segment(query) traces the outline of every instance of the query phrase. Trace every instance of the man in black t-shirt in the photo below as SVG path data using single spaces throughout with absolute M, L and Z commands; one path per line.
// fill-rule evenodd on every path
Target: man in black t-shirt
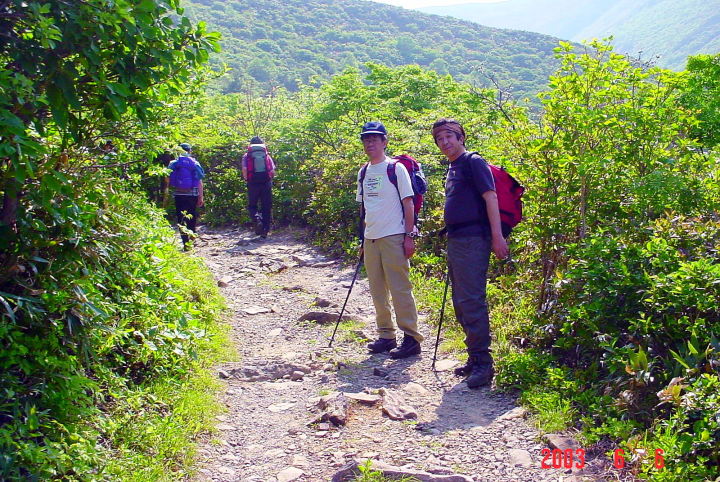
M 469 357 L 466 365 L 455 370 L 456 374 L 466 376 L 467 387 L 474 388 L 491 383 L 494 374 L 493 361 L 490 351 L 491 342 L 488 309 L 486 298 L 487 272 L 491 250 L 501 260 L 509 254 L 506 241 L 502 235 L 500 216 L 493 177 L 487 164 L 479 155 L 468 153 L 465 147 L 465 130 L 455 119 L 440 119 L 433 125 L 432 134 L 436 144 L 450 162 L 445 188 L 445 202 L 444 217 L 448 235 L 447 259 L 452 288 L 452 301 L 457 320 L 463 328 Z

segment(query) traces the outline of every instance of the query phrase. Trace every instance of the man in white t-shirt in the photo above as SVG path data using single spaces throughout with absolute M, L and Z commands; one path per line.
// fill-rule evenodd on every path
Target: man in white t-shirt
M 416 306 L 409 277 L 409 258 L 415 253 L 414 238 L 416 231 L 414 223 L 413 193 L 409 175 L 402 163 L 396 163 L 386 156 L 385 150 L 388 142 L 386 127 L 380 122 L 368 122 L 363 126 L 360 136 L 369 162 L 358 171 L 356 201 L 361 202 L 364 215 L 364 241 L 361 247 L 375 310 L 379 338 L 368 345 L 369 352 L 374 353 L 389 351 L 392 358 L 403 358 L 420 354 L 423 337 L 418 331 Z M 398 328 L 404 332 L 403 344 L 397 346 L 395 327 L 393 323 L 389 295 L 391 295 Z M 394 169 L 397 186 L 392 183 L 388 174 L 388 169 Z

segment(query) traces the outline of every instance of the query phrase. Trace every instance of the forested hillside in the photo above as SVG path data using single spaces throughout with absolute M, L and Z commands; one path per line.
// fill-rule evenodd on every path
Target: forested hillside
M 579 42 L 584 40 L 614 36 L 614 44 L 618 52 L 636 56 L 641 52 L 644 59 L 660 55 L 657 61 L 659 65 L 677 70 L 684 69 L 687 56 L 704 53 L 709 54 L 720 52 L 720 0 L 507 0 L 493 3 L 474 3 L 441 7 L 425 7 L 417 10 L 468 20 L 495 27 L 529 30 Z
M 545 86 L 548 74 L 558 65 L 552 56 L 552 49 L 557 46 L 557 39 L 535 33 L 502 30 L 480 26 L 469 22 L 429 15 L 362 0 L 256 0 L 184 0 L 189 17 L 207 22 L 209 28 L 222 32 L 223 53 L 215 58 L 215 62 L 225 61 L 233 70 L 221 83 L 223 92 L 243 91 L 249 83 L 259 83 L 264 86 L 279 85 L 293 91 L 316 76 L 324 80 L 348 67 L 355 67 L 369 61 L 388 65 L 419 64 L 455 78 L 485 86 L 489 84 L 486 74 L 496 77 L 503 87 L 509 88 L 518 96 L 534 95 Z

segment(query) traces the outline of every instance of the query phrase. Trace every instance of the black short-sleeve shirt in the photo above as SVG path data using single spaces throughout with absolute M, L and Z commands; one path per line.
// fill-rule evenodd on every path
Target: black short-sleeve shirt
M 445 201 L 444 218 L 449 237 L 457 237 L 480 236 L 489 237 L 490 230 L 485 203 L 482 194 L 487 191 L 495 190 L 494 180 L 486 161 L 478 155 L 466 152 L 450 164 L 445 185 Z

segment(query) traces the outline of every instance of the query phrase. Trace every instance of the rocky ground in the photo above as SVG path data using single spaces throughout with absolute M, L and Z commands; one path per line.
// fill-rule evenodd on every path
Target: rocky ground
M 303 240 L 303 231 L 282 230 L 263 240 L 244 229 L 216 231 L 203 230 L 194 254 L 203 257 L 216 278 L 232 312 L 232 333 L 240 356 L 239 361 L 217 367 L 218 375 L 227 386 L 222 397 L 228 411 L 219 417 L 218 432 L 201 447 L 198 481 L 311 481 L 352 480 L 351 471 L 358 464 L 370 459 L 373 469 L 381 469 L 387 474 L 405 474 L 418 480 L 449 481 L 493 481 L 596 480 L 607 469 L 603 454 L 587 454 L 585 470 L 541 467 L 543 449 L 554 446 L 575 451 L 571 441 L 544 439 L 529 423 L 524 410 L 516 405 L 514 397 L 489 387 L 471 391 L 451 370 L 459 362 L 441 355 L 434 372 L 431 367 L 435 335 L 429 326 L 422 324 L 426 336 L 421 357 L 394 361 L 385 354 L 368 355 L 364 347 L 367 338 L 375 338 L 372 304 L 366 279 L 361 273 L 349 299 L 344 318 L 331 349 L 327 347 L 333 326 L 348 292 L 355 268 L 326 257 Z

